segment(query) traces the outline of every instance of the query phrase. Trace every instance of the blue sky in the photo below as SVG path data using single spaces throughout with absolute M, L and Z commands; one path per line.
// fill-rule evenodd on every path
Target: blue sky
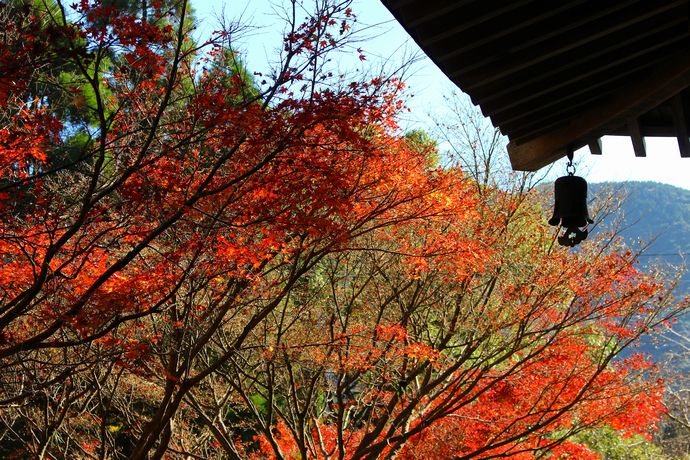
M 408 85 L 410 113 L 405 115 L 401 123 L 404 128 L 427 128 L 431 126 L 430 117 L 443 112 L 443 96 L 456 88 L 430 59 L 426 58 L 416 45 L 383 5 L 377 0 L 355 0 L 353 6 L 362 41 L 356 45 L 365 51 L 368 61 L 360 62 L 354 53 L 349 57 L 343 56 L 339 66 L 350 71 L 370 71 L 387 62 L 389 66 L 401 63 L 411 55 L 419 54 L 422 58 L 412 66 L 405 79 Z M 646 138 L 647 158 L 634 158 L 631 142 L 628 137 L 608 137 L 603 139 L 603 156 L 591 156 L 586 148 L 576 153 L 576 159 L 580 161 L 577 172 L 591 182 L 636 180 L 651 180 L 690 189 L 690 158 L 681 159 L 675 139 L 657 138 Z M 246 32 L 237 44 L 250 70 L 265 71 L 279 46 L 283 25 L 276 12 L 280 10 L 283 0 L 230 0 L 226 3 L 209 0 L 191 0 L 200 23 L 200 34 L 214 29 L 217 22 L 214 18 L 220 14 L 231 20 L 239 20 L 254 27 Z M 562 159 L 552 169 L 557 176 L 566 169 Z

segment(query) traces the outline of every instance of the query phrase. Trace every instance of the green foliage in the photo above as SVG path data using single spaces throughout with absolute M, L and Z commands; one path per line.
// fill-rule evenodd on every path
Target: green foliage
M 431 167 L 437 167 L 439 163 L 439 157 L 438 142 L 429 135 L 426 131 L 419 129 L 415 129 L 406 132 L 404 136 L 409 142 L 413 149 L 423 152 L 425 151 L 429 160 Z
M 670 276 L 681 275 L 675 293 L 678 298 L 690 293 L 690 272 L 684 271 L 683 266 L 690 251 L 690 190 L 678 188 L 670 185 L 653 182 L 627 182 L 625 183 L 610 183 L 590 184 L 589 197 L 591 203 L 606 196 L 612 192 L 622 197 L 621 207 L 603 220 L 602 225 L 593 230 L 598 233 L 603 228 L 614 226 L 614 222 L 619 221 L 619 234 L 632 249 L 648 246 L 640 258 L 641 265 L 648 268 L 658 266 L 665 269 Z M 651 353 L 657 360 L 663 359 L 664 347 L 654 346 L 644 346 L 643 351 Z M 675 329 L 687 329 L 690 319 L 683 315 Z
M 640 435 L 625 437 L 615 430 L 609 427 L 602 427 L 604 428 L 593 429 L 582 432 L 570 439 L 571 441 L 587 445 L 591 450 L 601 455 L 603 460 L 660 460 L 669 459 L 663 453 L 661 449 L 650 442 Z
M 260 93 L 256 82 L 253 75 L 247 68 L 239 53 L 235 52 L 230 48 L 225 48 L 215 59 L 212 64 L 211 70 L 215 76 L 217 83 L 223 87 L 234 91 L 228 92 L 228 98 L 231 98 L 227 102 L 241 105 L 248 101 L 257 100 Z

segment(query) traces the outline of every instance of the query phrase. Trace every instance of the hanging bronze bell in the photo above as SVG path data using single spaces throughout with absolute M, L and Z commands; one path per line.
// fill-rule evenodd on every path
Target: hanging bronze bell
M 587 238 L 588 234 L 587 225 L 594 222 L 589 215 L 587 207 L 587 183 L 584 178 L 570 174 L 559 178 L 555 182 L 555 195 L 554 212 L 552 218 L 547 222 L 551 225 L 556 226 L 560 225 L 566 229 L 564 234 L 558 238 L 559 244 L 572 247 L 578 244 Z

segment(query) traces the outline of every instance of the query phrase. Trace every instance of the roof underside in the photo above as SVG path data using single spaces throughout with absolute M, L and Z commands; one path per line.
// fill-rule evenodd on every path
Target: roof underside
M 510 140 L 509 151 L 514 170 L 534 170 L 588 144 L 593 153 L 600 153 L 599 137 L 608 134 L 631 135 L 636 156 L 644 156 L 644 135 L 677 136 L 682 156 L 690 156 L 686 113 L 690 111 L 690 67 L 690 0 L 605 1 L 595 0 L 528 1 L 524 0 L 381 0 L 426 53 L 459 88 L 466 93 Z

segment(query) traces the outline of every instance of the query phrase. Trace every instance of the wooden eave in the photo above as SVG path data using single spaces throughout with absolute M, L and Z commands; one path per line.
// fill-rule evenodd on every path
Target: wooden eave
M 590 144 L 593 153 L 600 153 L 598 140 L 602 135 L 617 134 L 631 135 L 636 156 L 645 156 L 644 135 L 677 136 L 681 155 L 690 156 L 688 113 L 690 108 L 690 0 L 620 0 L 616 1 L 594 0 L 531 1 L 525 0 L 381 0 L 424 51 L 455 84 L 468 95 L 510 140 L 508 150 L 513 168 L 517 170 L 535 170 L 558 159 L 570 151 Z

